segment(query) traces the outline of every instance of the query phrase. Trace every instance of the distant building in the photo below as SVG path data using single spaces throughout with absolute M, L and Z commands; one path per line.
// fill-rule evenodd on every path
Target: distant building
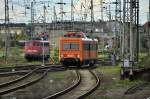
M 18 23 L 13 24 L 15 23 L 10 23 L 9 26 L 9 30 L 10 34 L 16 34 L 14 33 L 19 34 L 27 32 L 26 31 L 26 24 L 24 23 L 20 23 L 16 24 Z M 5 32 L 5 24 L 0 24 L 0 34 L 4 34 Z
M 150 21 L 148 21 L 143 25 L 144 29 L 144 35 L 143 33 L 144 37 L 143 44 L 145 48 L 148 48 L 149 45 L 148 42 L 150 39 Z
M 107 26 L 106 22 L 100 21 L 102 22 L 95 22 L 92 24 L 91 22 L 77 21 L 73 22 L 69 21 L 65 21 L 61 22 L 57 21 L 58 22 L 46 23 L 47 24 L 39 23 L 35 23 L 34 26 L 34 33 L 42 33 L 44 30 L 44 26 L 46 26 L 45 28 L 45 32 L 49 33 L 50 34 L 49 37 L 53 45 L 58 45 L 58 38 L 62 36 L 68 31 L 76 30 L 81 31 L 85 33 L 86 33 L 86 35 L 98 38 L 101 40 L 103 40 L 105 38 L 109 39 L 110 37 L 111 29 Z M 30 25 L 31 24 L 27 25 L 30 26 Z
M 147 21 L 144 25 L 143 24 L 144 28 L 145 33 L 150 33 L 150 21 Z
M 12 44 L 13 41 L 14 43 L 14 38 L 13 38 L 15 35 L 26 34 L 26 24 L 24 23 L 17 23 L 13 24 L 15 23 L 10 23 L 9 26 L 8 31 L 9 29 L 8 33 L 9 31 L 9 34 L 6 35 L 9 36 L 9 38 L 8 38 L 12 45 L 15 43 Z M 6 40 L 6 36 L 5 32 L 6 34 L 5 24 L 0 24 L 0 47 L 4 46 L 5 38 Z
M 34 23 L 34 26 L 31 28 L 32 25 L 29 23 L 30 24 L 20 23 L 11 23 L 9 26 L 10 35 L 11 34 L 18 34 L 25 33 L 30 36 L 32 35 L 30 34 L 33 33 L 33 36 L 37 34 L 39 34 L 45 32 L 49 34 L 49 38 L 54 45 L 58 45 L 58 39 L 59 37 L 64 35 L 67 31 L 77 30 L 86 33 L 86 35 L 98 38 L 100 43 L 104 42 L 103 46 L 106 42 L 107 44 L 107 40 L 112 39 L 114 36 L 114 32 L 116 32 L 114 27 L 115 22 L 113 21 L 106 21 L 108 22 L 102 21 L 90 23 L 92 22 L 88 21 L 90 22 L 81 21 L 77 21 L 73 22 L 69 21 L 65 21 L 61 22 L 57 21 L 58 22 L 46 23 L 47 24 L 39 23 Z M 0 34 L 4 34 L 5 32 L 5 24 L 0 24 Z M 32 28 L 34 31 L 32 33 Z M 44 27 L 45 26 L 47 27 Z

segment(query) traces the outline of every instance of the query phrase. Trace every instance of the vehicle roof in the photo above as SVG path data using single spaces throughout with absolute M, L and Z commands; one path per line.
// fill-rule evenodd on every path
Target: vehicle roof
M 49 43 L 49 41 L 45 41 L 39 40 L 30 40 L 26 42 L 38 42 Z
M 67 40 L 71 41 L 75 40 L 78 41 L 76 40 L 88 41 L 97 41 L 95 42 L 99 41 L 97 39 L 87 38 L 69 38 L 61 37 L 61 40 Z

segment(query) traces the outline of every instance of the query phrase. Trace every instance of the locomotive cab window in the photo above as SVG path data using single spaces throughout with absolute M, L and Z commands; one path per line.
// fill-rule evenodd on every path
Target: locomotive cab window
M 36 46 L 43 46 L 43 43 L 42 42 L 38 42 L 37 44 L 36 42 Z M 45 43 L 44 41 L 44 46 L 47 47 L 49 46 L 49 43 Z
M 48 47 L 49 45 L 49 43 L 43 43 L 45 44 L 43 45 Z
M 64 43 L 63 47 L 63 51 L 64 50 L 70 49 L 70 43 Z
M 70 42 L 68 43 L 69 42 L 63 44 L 63 50 L 79 50 L 79 43 L 75 42 Z
M 26 42 L 25 45 L 26 46 L 28 46 L 32 44 L 30 42 Z

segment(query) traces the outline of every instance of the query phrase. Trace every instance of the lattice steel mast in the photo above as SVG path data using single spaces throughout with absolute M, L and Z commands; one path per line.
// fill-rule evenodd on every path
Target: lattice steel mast
M 121 42 L 122 35 L 121 30 L 122 26 L 121 19 L 121 0 L 116 0 L 116 2 L 114 2 L 116 6 L 115 11 L 115 41 L 116 43 L 115 50 L 119 48 L 120 49 L 119 53 L 120 52 L 121 55 L 121 43 L 122 41 Z
M 103 20 L 103 8 L 104 10 L 103 5 L 103 1 L 105 0 L 100 0 L 100 4 L 101 16 L 101 20 Z
M 34 20 L 35 10 L 34 9 L 35 1 L 36 0 L 33 0 L 31 3 L 31 38 L 29 39 L 33 39 L 34 31 L 34 24 L 35 20 L 34 22 L 35 18 Z
M 129 49 L 128 44 L 129 46 L 128 42 L 129 38 L 129 22 L 130 16 L 129 15 L 130 11 L 129 4 L 129 0 L 124 0 L 123 3 L 123 29 L 122 42 L 122 57 L 124 61 L 124 57 L 125 58 L 129 57 L 126 55 L 129 53 Z
M 139 27 L 138 29 L 139 21 L 139 0 L 131 0 L 130 3 L 131 1 L 130 6 L 130 10 L 131 8 L 130 13 L 130 60 L 134 62 L 134 61 L 138 61 L 139 46 Z
M 72 28 L 74 31 L 74 4 L 73 0 L 71 0 L 71 22 Z
M 7 60 L 9 49 L 10 43 L 10 39 L 9 35 L 10 37 L 9 30 L 9 4 L 8 0 L 5 0 L 5 60 L 7 64 Z
M 93 37 L 94 29 L 94 13 L 93 4 L 93 0 L 91 0 L 91 8 L 90 6 L 91 12 L 91 22 L 92 26 L 91 33 L 91 37 Z
M 123 62 L 126 58 L 127 59 L 130 61 L 130 77 L 134 76 L 133 75 L 133 66 L 136 60 L 137 62 L 138 60 L 138 46 L 139 35 L 138 31 L 139 32 L 138 28 L 139 20 L 139 0 L 124 0 L 123 5 L 123 33 L 122 48 Z
M 148 41 L 148 47 L 149 49 L 148 54 L 150 57 L 150 0 L 149 1 L 149 5 L 148 18 L 148 24 L 147 29 L 148 27 L 147 31 Z
M 63 8 L 66 3 L 63 2 L 63 0 L 60 0 L 60 2 L 56 3 L 60 5 L 60 9 L 61 19 L 62 22 L 64 20 L 64 16 L 65 12 L 63 11 L 64 9 Z

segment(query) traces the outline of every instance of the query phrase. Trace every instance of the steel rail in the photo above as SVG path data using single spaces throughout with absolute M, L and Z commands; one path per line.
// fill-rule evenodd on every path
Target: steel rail
M 89 72 L 93 75 L 96 80 L 96 82 L 95 86 L 94 86 L 84 94 L 80 96 L 77 98 L 75 99 L 82 99 L 88 96 L 92 93 L 99 87 L 100 83 L 100 79 L 93 71 L 89 70 Z
M 67 93 L 76 87 L 81 83 L 81 77 L 80 73 L 76 70 L 76 75 L 77 77 L 75 82 L 77 83 L 72 83 L 74 84 L 65 89 L 61 91 L 47 97 L 43 98 L 44 99 L 53 99 L 58 97 L 62 95 Z
M 125 95 L 134 93 L 135 91 L 136 90 L 141 89 L 139 88 L 150 83 L 146 82 L 145 82 L 137 85 L 135 85 L 126 90 L 124 94 L 125 94 Z
M 47 70 L 38 78 L 30 82 L 17 86 L 13 88 L 8 89 L 4 91 L 0 92 L 0 95 L 9 94 L 7 93 L 13 92 L 19 89 L 22 89 L 32 85 L 36 83 L 42 79 L 46 76 L 50 69 Z
M 62 91 L 56 93 L 52 95 L 45 98 L 42 99 L 54 99 L 60 96 L 64 95 L 69 92 L 75 88 L 80 84 L 82 79 L 81 76 L 82 75 L 78 75 L 81 73 L 78 72 L 77 74 L 78 78 L 77 79 L 78 81 L 71 86 Z M 96 82 L 95 86 L 94 86 L 84 94 L 76 98 L 77 99 L 81 99 L 86 97 L 96 90 L 100 84 L 100 80 L 98 76 L 90 70 L 88 71 L 93 75 L 96 80 Z
M 37 68 L 31 71 L 25 75 L 14 80 L 4 83 L 0 84 L 0 88 L 6 87 L 7 86 L 18 82 L 28 77 L 34 73 L 35 71 L 39 69 L 40 68 Z
M 17 71 L 21 70 L 25 70 L 34 69 L 40 66 L 42 68 L 51 67 L 49 66 L 54 67 L 60 67 L 60 65 L 59 65 L 45 64 L 47 65 L 43 66 L 39 65 L 41 64 L 36 64 L 32 65 L 22 65 L 24 66 L 20 65 L 15 67 L 4 67 L 0 68 L 0 72 L 9 72 L 13 70 Z
M 41 72 L 44 71 L 46 70 L 44 69 L 50 69 L 56 71 L 66 70 L 67 69 L 61 66 L 47 66 L 43 67 L 38 67 L 32 68 L 28 70 L 21 70 L 17 71 L 5 72 L 0 73 L 1 78 L 3 76 L 9 76 L 15 74 L 25 74 L 29 72 L 32 72 L 30 71 L 36 68 L 39 68 L 39 70 L 37 70 L 37 73 L 41 71 Z

